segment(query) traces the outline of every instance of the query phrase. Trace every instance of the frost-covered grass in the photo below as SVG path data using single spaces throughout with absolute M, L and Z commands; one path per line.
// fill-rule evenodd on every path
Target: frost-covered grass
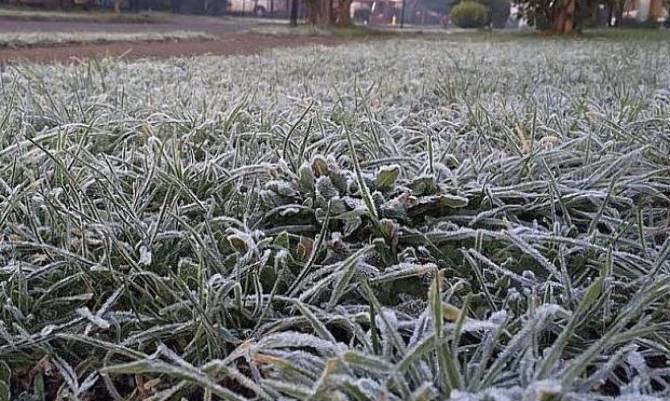
M 32 32 L 0 33 L 0 48 L 7 47 L 14 48 L 44 46 L 60 46 L 85 43 L 90 44 L 99 44 L 119 42 L 131 42 L 142 41 L 147 42 L 179 40 L 212 40 L 217 38 L 204 32 L 186 31 L 171 31 L 169 32 L 143 32 L 131 33 L 109 32 Z
M 401 35 L 409 32 L 397 30 L 386 30 L 363 27 L 338 28 L 320 27 L 305 24 L 294 27 L 289 26 L 285 24 L 278 24 L 274 25 L 266 24 L 248 30 L 249 33 L 266 36 L 285 37 L 342 37 L 347 38 L 364 37 L 384 35 Z
M 1 72 L 0 102 L 0 389 L 22 399 L 355 400 L 603 400 L 662 400 L 670 398 L 670 239 L 670 76 L 668 43 L 537 40 L 491 42 L 459 39 L 436 41 L 394 41 L 329 49 L 289 50 L 260 57 L 180 59 L 148 62 L 93 61 L 77 65 L 18 66 Z

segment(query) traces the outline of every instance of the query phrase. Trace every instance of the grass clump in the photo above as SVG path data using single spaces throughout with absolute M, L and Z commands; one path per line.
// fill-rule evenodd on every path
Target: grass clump
M 109 59 L 69 65 L 18 65 L 0 72 L 0 145 L 0 389 L 22 399 L 110 399 L 483 400 L 661 400 L 670 397 L 669 303 L 670 103 L 667 43 L 578 41 L 472 41 L 394 41 L 329 49 L 279 51 L 263 57 L 177 59 L 128 63 Z

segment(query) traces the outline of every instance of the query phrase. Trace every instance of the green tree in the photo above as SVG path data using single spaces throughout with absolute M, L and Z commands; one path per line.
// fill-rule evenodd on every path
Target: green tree
M 580 30 L 584 21 L 592 14 L 594 0 L 519 0 L 518 2 L 522 7 L 522 14 L 528 20 L 530 24 L 534 24 L 538 29 L 552 31 L 558 34 L 569 34 Z

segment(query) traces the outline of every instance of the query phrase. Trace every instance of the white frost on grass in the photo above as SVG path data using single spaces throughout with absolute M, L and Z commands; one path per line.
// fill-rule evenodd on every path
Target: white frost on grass
M 0 71 L 0 239 L 0 360 L 26 361 L 19 371 L 28 371 L 47 352 L 76 368 L 78 384 L 97 371 L 110 372 L 104 383 L 130 396 L 133 373 L 160 378 L 160 391 L 179 391 L 190 399 L 225 382 L 261 388 L 270 398 L 229 386 L 238 393 L 225 399 L 331 400 L 360 398 L 399 400 L 561 400 L 669 399 L 668 302 L 670 279 L 668 224 L 670 169 L 669 42 L 526 39 L 494 41 L 451 35 L 440 41 L 394 41 L 325 49 L 286 49 L 262 56 L 229 58 L 209 57 L 131 62 L 113 60 L 74 62 L 68 65 L 17 65 Z M 162 352 L 160 364 L 150 358 L 157 347 L 174 353 Z M 542 138 L 561 138 L 555 146 L 543 146 Z M 374 204 L 379 216 L 371 215 L 365 201 Z M 102 384 L 94 394 L 107 394 Z
M 114 32 L 18 32 L 14 33 L 4 32 L 0 33 L 0 48 L 5 47 L 14 48 L 43 46 L 44 47 L 88 43 L 99 44 L 119 42 L 146 42 L 167 41 L 190 40 L 213 40 L 217 37 L 206 33 L 194 31 L 171 31 L 169 32 L 138 32 L 134 33 Z

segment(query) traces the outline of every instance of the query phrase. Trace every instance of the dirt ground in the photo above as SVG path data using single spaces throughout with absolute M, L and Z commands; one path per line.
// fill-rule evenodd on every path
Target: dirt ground
M 80 58 L 111 56 L 135 59 L 148 57 L 165 58 L 174 56 L 215 55 L 243 55 L 256 54 L 272 48 L 319 45 L 331 46 L 354 40 L 362 41 L 371 39 L 363 38 L 350 39 L 339 37 L 275 37 L 250 34 L 245 32 L 258 24 L 252 20 L 196 16 L 175 16 L 168 21 L 156 23 L 78 22 L 0 20 L 0 35 L 4 32 L 84 32 L 88 31 L 121 32 L 162 32 L 176 30 L 184 30 L 206 32 L 217 37 L 217 40 L 201 41 L 137 42 L 121 42 L 106 44 L 81 44 L 61 46 L 20 48 L 16 49 L 4 48 L 0 49 L 0 63 L 23 61 L 34 61 L 43 62 L 64 61 Z

